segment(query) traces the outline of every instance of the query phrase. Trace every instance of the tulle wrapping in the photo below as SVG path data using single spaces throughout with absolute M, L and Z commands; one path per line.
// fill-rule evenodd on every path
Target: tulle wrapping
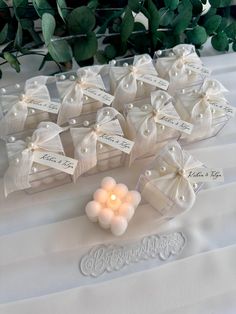
M 193 186 L 183 174 L 182 176 L 182 171 L 187 171 L 196 168 L 202 168 L 203 164 L 181 148 L 179 144 L 175 141 L 167 144 L 160 152 L 147 170 L 151 172 L 151 176 L 141 175 L 138 187 L 143 198 L 152 206 L 163 214 L 167 218 L 172 218 L 181 213 L 191 208 L 195 202 L 196 196 Z M 165 171 L 160 170 L 165 166 Z
M 62 144 L 59 134 L 64 130 L 57 125 L 51 122 L 41 122 L 38 127 L 34 132 L 31 138 L 31 146 L 23 140 L 18 140 L 13 143 L 8 143 L 7 147 L 9 159 L 9 167 L 6 172 L 4 176 L 4 186 L 5 196 L 15 191 L 30 188 L 29 176 L 33 162 L 33 155 L 34 149 L 64 154 L 64 150 Z M 18 162 L 15 161 L 18 159 Z
M 75 182 L 78 177 L 92 168 L 97 165 L 97 152 L 96 148 L 98 139 L 99 136 L 104 134 L 111 135 L 116 135 L 123 136 L 123 131 L 117 118 L 120 116 L 119 112 L 113 108 L 101 108 L 97 113 L 96 122 L 94 126 L 85 128 L 71 128 L 70 130 L 74 147 L 74 158 L 79 161 L 73 177 Z M 109 111 L 109 115 L 107 115 L 107 111 Z M 95 127 L 97 124 L 97 128 Z
M 219 81 L 208 78 L 204 80 L 203 84 L 198 85 L 188 89 L 183 93 L 179 92 L 177 95 L 176 109 L 181 118 L 193 124 L 194 128 L 192 134 L 190 135 L 183 134 L 181 138 L 193 141 L 197 139 L 201 139 L 209 137 L 213 135 L 215 130 L 214 121 L 216 119 L 225 116 L 225 111 L 218 109 L 214 110 L 214 115 L 212 112 L 211 102 L 215 102 L 217 104 L 226 104 L 228 103 L 224 95 L 227 90 Z
M 58 118 L 57 123 L 60 125 L 67 123 L 70 118 L 76 117 L 80 115 L 82 111 L 83 107 L 83 103 L 84 89 L 91 87 L 97 88 L 98 89 L 105 90 L 105 86 L 103 82 L 102 78 L 100 74 L 98 74 L 102 67 L 85 67 L 87 68 L 77 70 L 77 79 L 74 81 L 67 80 L 65 81 L 57 81 L 57 86 L 60 96 L 62 99 L 62 103 L 58 114 Z
M 28 104 L 22 99 L 20 95 L 6 95 L 1 95 L 1 103 L 2 107 L 7 108 L 8 112 L 4 115 L 0 121 L 0 136 L 4 136 L 8 134 L 20 132 L 24 129 L 26 120 L 28 115 Z M 50 95 L 48 89 L 46 85 L 48 78 L 47 76 L 37 76 L 39 77 L 34 77 L 26 81 L 25 85 L 24 94 L 25 99 L 29 98 L 30 99 L 34 99 L 38 101 L 46 102 L 50 102 Z
M 180 136 L 180 132 L 172 128 L 165 126 L 164 130 L 161 129 L 162 124 L 158 123 L 158 114 L 164 114 L 179 119 L 179 116 L 176 111 L 172 103 L 172 97 L 167 93 L 163 91 L 155 91 L 151 93 L 151 97 L 149 103 L 144 102 L 145 110 L 142 108 L 134 107 L 128 111 L 126 119 L 127 125 L 127 131 L 130 139 L 134 141 L 135 143 L 132 150 L 130 154 L 130 164 L 136 159 L 143 156 L 155 154 L 158 144 L 166 141 L 169 139 L 177 138 Z M 147 135 L 147 129 L 149 133 Z
M 134 57 L 133 65 L 129 66 L 121 66 L 123 67 L 115 66 L 111 66 L 109 76 L 110 74 L 110 82 L 111 90 L 115 97 L 113 103 L 113 107 L 118 110 L 122 111 L 124 104 L 133 101 L 137 98 L 148 96 L 150 92 L 156 89 L 156 87 L 148 84 L 147 83 L 139 84 L 139 77 L 145 74 L 149 74 L 157 76 L 157 73 L 153 64 L 152 58 L 149 55 L 145 54 L 143 55 L 139 55 Z

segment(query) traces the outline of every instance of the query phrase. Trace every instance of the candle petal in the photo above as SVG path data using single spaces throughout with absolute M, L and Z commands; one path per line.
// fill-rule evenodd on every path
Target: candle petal
M 114 178 L 110 177 L 106 177 L 102 180 L 101 185 L 101 187 L 105 190 L 109 191 L 113 190 L 116 185 L 116 182 Z
M 104 228 L 109 228 L 114 215 L 113 211 L 108 208 L 103 209 L 99 214 L 98 219 L 100 225 Z
M 126 231 L 128 224 L 127 220 L 123 217 L 119 216 L 116 216 L 112 219 L 111 224 L 111 231 L 114 235 L 119 236 L 123 234 Z
M 93 196 L 94 200 L 100 203 L 105 203 L 107 201 L 108 197 L 108 192 L 106 190 L 102 189 L 97 189 L 99 190 L 96 190 Z
M 101 209 L 101 207 L 100 203 L 99 203 L 95 201 L 90 201 L 86 206 L 85 211 L 90 220 L 94 222 L 98 220 L 97 219 L 99 213 Z
M 121 199 L 125 197 L 128 192 L 128 189 L 126 185 L 121 183 L 120 183 L 118 184 L 117 184 L 113 190 L 113 193 L 119 197 Z
M 126 221 L 130 221 L 130 220 L 134 214 L 134 210 L 135 211 L 133 206 L 129 203 L 123 203 L 120 207 L 119 212 L 120 216 L 124 217 L 128 220 Z

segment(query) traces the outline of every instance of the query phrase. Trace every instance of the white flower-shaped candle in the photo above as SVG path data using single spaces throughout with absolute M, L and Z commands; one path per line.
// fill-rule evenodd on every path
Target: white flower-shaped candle
M 91 221 L 96 222 L 98 221 L 101 227 L 105 229 L 111 229 L 111 231 L 114 235 L 119 236 L 123 234 L 126 230 L 129 222 L 133 216 L 135 211 L 141 200 L 140 192 L 134 191 L 129 191 L 126 185 L 121 183 L 117 184 L 113 177 L 105 177 L 101 183 L 101 188 L 97 189 L 94 194 L 93 197 L 94 200 L 88 203 L 85 210 L 88 217 Z

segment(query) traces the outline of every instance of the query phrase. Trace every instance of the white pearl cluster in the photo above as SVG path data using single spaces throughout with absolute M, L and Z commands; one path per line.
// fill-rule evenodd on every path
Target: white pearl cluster
M 105 229 L 110 229 L 114 235 L 119 236 L 123 234 L 126 230 L 129 222 L 133 216 L 137 207 L 141 200 L 140 192 L 134 191 L 129 191 L 126 185 L 121 183 L 117 184 L 114 178 L 110 177 L 105 177 L 101 183 L 101 188 L 96 190 L 93 196 L 93 200 L 88 203 L 85 209 L 85 211 L 89 219 L 93 222 L 98 222 L 101 227 Z

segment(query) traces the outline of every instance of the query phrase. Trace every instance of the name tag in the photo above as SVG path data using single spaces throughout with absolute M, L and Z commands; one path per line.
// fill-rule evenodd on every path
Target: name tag
M 139 80 L 154 86 L 164 90 L 167 90 L 169 86 L 169 82 L 157 76 L 156 76 L 149 74 L 145 74 L 136 78 Z
M 186 177 L 189 181 L 194 183 L 201 182 L 224 182 L 224 179 L 223 170 L 221 169 L 196 168 L 196 169 L 189 170 L 186 176 Z
M 51 113 L 57 114 L 60 108 L 61 104 L 56 102 L 50 102 L 52 101 L 46 102 L 46 101 L 44 102 L 39 100 L 33 99 L 28 99 L 24 100 L 28 107 L 39 110 Z
M 203 66 L 197 64 L 191 63 L 187 63 L 185 66 L 186 69 L 189 70 L 193 71 L 194 72 L 199 74 L 203 74 L 205 76 L 209 76 L 211 73 L 211 71 L 207 68 Z
M 114 100 L 114 96 L 107 93 L 99 89 L 93 88 L 92 87 L 83 90 L 84 95 L 85 95 L 94 99 L 98 101 L 107 105 L 108 106 L 110 106 L 113 100 Z
M 191 133 L 193 129 L 193 125 L 192 124 L 174 117 L 163 114 L 159 114 L 161 115 L 158 115 L 157 119 L 155 119 L 157 123 L 159 123 L 177 130 L 188 134 L 192 134 Z
M 104 134 L 98 137 L 98 141 L 111 146 L 128 154 L 130 153 L 134 144 L 134 142 L 127 139 L 123 137 L 116 135 L 112 135 Z

